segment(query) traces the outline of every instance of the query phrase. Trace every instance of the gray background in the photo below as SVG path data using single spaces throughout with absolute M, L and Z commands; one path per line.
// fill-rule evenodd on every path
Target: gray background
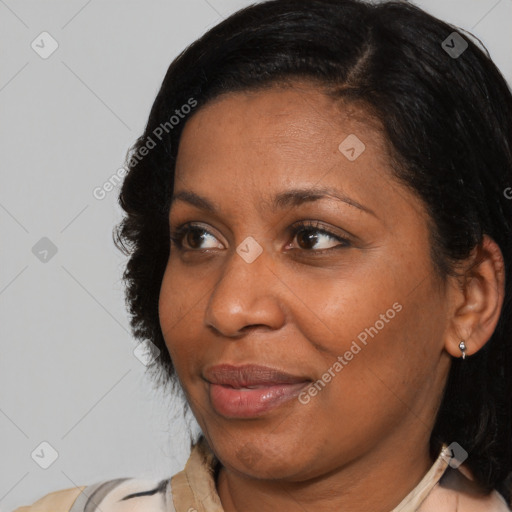
M 0 222 L 1 244 L 0 295 L 0 512 L 27 504 L 52 491 L 118 477 L 165 478 L 181 469 L 188 455 L 188 433 L 178 405 L 153 389 L 142 362 L 134 356 L 135 341 L 130 337 L 120 278 L 125 260 L 112 244 L 111 229 L 122 218 L 116 203 L 117 189 L 98 201 L 92 191 L 108 180 L 123 164 L 125 152 L 144 128 L 149 110 L 169 63 L 183 48 L 228 14 L 251 3 L 244 0 L 123 0 L 0 0 L 0 135 L 1 153 Z M 439 17 L 474 32 L 482 40 L 511 84 L 512 80 L 512 0 L 435 0 L 416 2 Z M 34 39 L 40 51 L 49 51 L 51 42 L 38 36 L 47 30 L 60 46 L 45 60 L 30 47 Z M 46 470 L 39 465 L 51 462 L 52 451 L 41 442 L 49 443 L 59 456 Z

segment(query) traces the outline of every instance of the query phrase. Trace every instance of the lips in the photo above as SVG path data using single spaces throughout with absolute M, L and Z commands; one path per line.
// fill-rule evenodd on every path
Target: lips
M 261 415 L 288 401 L 299 394 L 301 390 L 312 381 L 308 378 L 284 372 L 267 366 L 251 365 L 236 366 L 224 364 L 206 368 L 203 373 L 203 377 L 209 384 L 209 395 L 213 408 L 221 415 L 228 418 L 247 418 Z
M 306 381 L 308 379 L 283 372 L 266 366 L 252 365 L 235 366 L 225 364 L 207 368 L 204 372 L 204 376 L 210 383 L 237 388 L 248 388 L 267 387 L 272 385 L 285 384 L 293 384 Z

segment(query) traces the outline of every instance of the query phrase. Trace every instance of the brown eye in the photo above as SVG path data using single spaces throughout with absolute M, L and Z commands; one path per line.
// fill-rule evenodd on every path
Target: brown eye
M 319 223 L 308 224 L 302 223 L 294 228 L 292 232 L 293 238 L 293 243 L 296 239 L 296 244 L 299 249 L 312 252 L 318 252 L 327 251 L 331 249 L 341 248 L 350 246 L 350 242 L 347 239 L 334 234 L 322 227 L 319 227 Z
M 303 249 L 312 249 L 316 243 L 318 243 L 319 238 L 318 234 L 311 230 L 304 229 L 297 234 L 297 241 L 299 246 Z
M 217 239 L 216 237 L 203 227 L 194 225 L 186 225 L 179 228 L 175 231 L 171 233 L 171 240 L 179 249 L 188 250 L 199 250 L 215 248 L 223 249 L 224 247 Z
M 201 245 L 207 237 L 205 236 L 205 232 L 202 230 L 194 229 L 190 229 L 184 236 L 185 241 L 189 246 L 191 248 L 196 249 L 201 248 Z

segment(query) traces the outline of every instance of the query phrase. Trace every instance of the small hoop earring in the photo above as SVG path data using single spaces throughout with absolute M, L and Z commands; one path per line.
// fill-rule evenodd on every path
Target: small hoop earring
M 465 341 L 463 340 L 461 340 L 459 344 L 459 347 L 462 353 L 462 359 L 464 360 L 466 356 L 466 348 Z

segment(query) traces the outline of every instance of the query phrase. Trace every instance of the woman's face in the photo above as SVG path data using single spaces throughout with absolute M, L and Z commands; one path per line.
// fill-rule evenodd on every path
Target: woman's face
M 393 179 L 381 131 L 358 109 L 340 106 L 311 85 L 276 87 L 262 91 L 235 93 L 221 97 L 198 111 L 185 125 L 179 149 L 169 226 L 181 243 L 173 243 L 160 294 L 160 320 L 166 343 L 186 396 L 206 438 L 225 467 L 240 474 L 261 478 L 285 478 L 296 481 L 325 474 L 370 453 L 389 457 L 398 450 L 424 455 L 451 360 L 443 345 L 447 336 L 446 293 L 431 264 L 426 212 L 418 198 Z

